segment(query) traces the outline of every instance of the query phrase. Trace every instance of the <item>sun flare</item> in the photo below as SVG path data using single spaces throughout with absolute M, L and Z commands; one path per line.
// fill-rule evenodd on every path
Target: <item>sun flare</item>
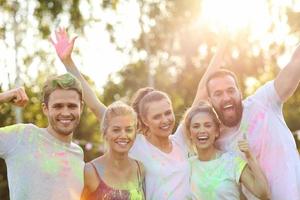
M 258 33 L 264 30 L 268 27 L 268 11 L 267 6 L 265 1 L 257 0 L 203 0 L 200 20 L 211 28 L 215 31 L 220 31 L 226 29 L 229 33 L 233 34 L 242 30 L 249 29 L 253 32 Z

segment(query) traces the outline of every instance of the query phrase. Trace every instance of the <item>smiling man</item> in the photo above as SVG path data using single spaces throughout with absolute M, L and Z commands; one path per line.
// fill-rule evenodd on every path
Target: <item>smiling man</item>
M 300 78 L 300 47 L 299 45 L 287 66 L 281 70 L 275 80 L 269 82 L 258 89 L 255 93 L 244 100 L 242 98 L 241 92 L 238 87 L 235 75 L 231 72 L 227 70 L 217 70 L 209 69 L 206 73 L 206 90 L 210 101 L 214 107 L 222 123 L 221 132 L 220 136 L 217 141 L 219 148 L 226 151 L 238 150 L 237 146 L 237 142 L 243 138 L 247 138 L 250 148 L 255 155 L 268 180 L 271 191 L 271 199 L 276 200 L 289 199 L 300 200 L 300 163 L 299 154 L 292 134 L 285 122 L 282 112 L 283 103 L 292 95 L 298 86 Z
M 42 105 L 43 111 L 48 119 L 48 126 L 45 128 L 40 128 L 32 124 L 18 124 L 0 128 L 0 157 L 6 160 L 7 170 L 10 194 L 10 200 L 41 200 L 56 200 L 60 199 L 79 200 L 83 186 L 83 169 L 84 165 L 83 158 L 83 152 L 81 148 L 72 142 L 73 132 L 79 123 L 83 105 L 82 100 L 82 89 L 80 83 L 71 74 L 65 74 L 48 79 L 43 88 L 43 101 Z M 24 106 L 28 100 L 25 91 L 21 88 L 17 88 L 0 94 L 0 103 L 11 102 L 18 106 Z

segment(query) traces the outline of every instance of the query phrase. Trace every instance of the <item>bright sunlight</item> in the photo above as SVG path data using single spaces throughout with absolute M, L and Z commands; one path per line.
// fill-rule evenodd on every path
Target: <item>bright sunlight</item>
M 230 34 L 235 34 L 246 29 L 250 29 L 254 34 L 259 35 L 260 33 L 265 31 L 269 23 L 267 6 L 265 1 L 255 0 L 204 0 L 202 4 L 202 14 L 199 20 L 203 23 L 207 25 L 217 32 L 222 31 L 226 28 Z

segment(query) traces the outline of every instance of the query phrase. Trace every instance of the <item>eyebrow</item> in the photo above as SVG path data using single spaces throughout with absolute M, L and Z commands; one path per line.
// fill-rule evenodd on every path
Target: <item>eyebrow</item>
M 115 125 L 111 126 L 114 128 L 121 128 L 121 126 Z M 131 125 L 129 126 L 124 127 L 126 128 L 133 128 L 135 126 Z
M 159 116 L 164 114 L 168 112 L 172 112 L 172 109 L 168 109 L 164 111 L 161 113 L 155 114 L 152 116 L 156 117 L 154 116 Z
M 78 104 L 74 102 L 70 102 L 64 103 L 66 102 L 62 103 L 60 102 L 56 102 L 51 105 L 78 105 Z
M 213 124 L 213 122 L 211 121 L 207 121 L 202 124 Z M 200 125 L 202 123 L 198 122 L 194 122 L 196 123 L 192 123 L 192 125 Z
M 155 114 L 154 113 L 153 118 L 158 117 L 162 115 L 160 112 L 159 114 Z

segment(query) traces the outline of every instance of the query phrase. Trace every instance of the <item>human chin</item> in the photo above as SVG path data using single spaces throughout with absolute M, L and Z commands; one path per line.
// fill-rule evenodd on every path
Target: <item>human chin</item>
M 164 130 L 160 129 L 156 132 L 157 134 L 155 135 L 159 135 L 161 137 L 167 137 L 172 134 L 172 129 L 168 128 L 170 129 Z
M 71 134 L 72 134 L 75 129 L 76 128 L 70 127 L 55 127 L 54 129 L 58 134 L 67 136 Z
M 229 103 L 222 105 L 218 107 L 215 107 L 215 109 L 221 122 L 226 126 L 231 127 L 236 126 L 239 122 L 241 118 L 241 114 L 242 110 L 241 111 L 241 106 L 235 103 Z
M 51 125 L 56 132 L 61 135 L 67 135 L 65 136 L 72 134 L 77 126 L 78 124 L 78 122 L 74 121 L 66 126 L 59 123 L 54 123 Z
M 225 115 L 227 114 L 223 112 L 225 111 L 220 111 L 218 112 L 217 110 L 217 113 L 219 117 L 219 118 L 222 123 L 223 124 L 228 127 L 232 127 L 236 125 L 238 122 L 237 115 L 235 114 L 229 115 Z

